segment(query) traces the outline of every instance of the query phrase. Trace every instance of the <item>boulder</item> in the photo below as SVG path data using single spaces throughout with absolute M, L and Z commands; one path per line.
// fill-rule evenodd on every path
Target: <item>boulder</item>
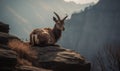
M 15 67 L 16 63 L 17 64 L 16 54 L 17 53 L 11 50 L 1 49 L 0 48 L 0 71 L 12 71 Z M 1 45 L 0 47 L 1 48 Z
M 1 23 L 0 25 L 0 71 L 90 71 L 91 65 L 89 62 L 87 62 L 85 58 L 78 53 L 72 50 L 64 48 L 58 45 L 56 46 L 49 46 L 43 47 L 37 46 L 33 46 L 30 48 L 34 50 L 35 52 L 36 50 L 37 55 L 37 59 L 35 60 L 33 60 L 29 63 L 32 63 L 31 67 L 30 65 L 19 65 L 18 62 L 20 59 L 22 63 L 22 59 L 26 61 L 29 61 L 30 60 L 27 55 L 22 56 L 27 58 L 23 58 L 19 59 L 19 55 L 23 54 L 22 52 L 16 53 L 18 52 L 9 48 L 11 47 L 8 47 L 8 41 L 12 39 L 18 39 L 18 41 L 20 40 L 22 42 L 18 37 L 11 35 L 7 33 L 8 27 L 7 29 L 5 28 L 1 28 Z M 14 45 L 12 45 L 16 47 L 15 48 L 19 49 L 19 48 L 23 48 L 24 47 L 23 44 L 18 44 L 22 46 L 18 48 Z M 4 31 L 2 30 L 6 29 L 6 31 Z M 33 52 L 31 55 L 34 54 Z
M 10 39 L 20 39 L 18 38 L 17 37 L 6 33 L 0 32 L 0 44 L 8 45 L 7 44 Z
M 17 58 L 18 54 L 14 51 L 10 49 L 5 49 L 10 47 L 6 46 L 7 45 L 0 45 L 0 71 L 53 71 L 51 70 L 46 69 L 39 67 L 40 68 L 33 66 L 19 65 L 18 62 Z M 5 48 L 4 49 L 4 47 L 5 47 Z
M 38 59 L 36 61 L 32 61 L 36 63 L 35 64 L 30 66 L 28 65 L 29 66 L 25 65 L 18 65 L 17 61 L 17 57 L 19 54 L 12 50 L 6 45 L 0 45 L 0 71 L 90 71 L 91 66 L 90 63 L 85 60 L 85 58 L 78 53 L 72 50 L 66 49 L 62 47 L 58 46 L 51 46 L 43 47 L 33 46 L 32 49 L 35 50 L 36 50 Z M 26 61 L 30 59 L 25 59 Z M 17 65 L 19 66 L 16 66 Z
M 39 66 L 43 68 L 50 69 L 54 71 L 90 71 L 91 66 L 89 62 L 85 60 L 85 58 L 78 53 L 72 50 L 63 48 L 63 47 L 58 46 L 54 46 L 40 47 L 35 46 L 33 47 L 38 53 L 38 58 Z
M 5 24 L 2 22 L 0 22 L 0 32 L 9 33 L 9 25 Z

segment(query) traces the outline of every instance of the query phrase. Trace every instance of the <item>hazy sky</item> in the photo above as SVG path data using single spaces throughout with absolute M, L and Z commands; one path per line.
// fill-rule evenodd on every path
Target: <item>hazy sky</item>
M 53 15 L 54 16 L 53 12 L 55 11 L 56 12 L 62 17 L 63 17 L 67 14 L 69 15 L 69 19 L 73 13 L 78 12 L 82 10 L 90 5 L 94 5 L 92 4 L 97 2 L 94 2 L 97 0 L 0 0 L 0 21 L 4 22 L 5 23 L 10 25 L 10 33 L 14 35 L 16 35 L 21 38 L 28 38 L 29 36 L 29 34 L 33 29 L 38 28 L 49 27 L 53 27 L 54 23 L 52 19 Z M 71 1 L 73 2 L 68 2 Z

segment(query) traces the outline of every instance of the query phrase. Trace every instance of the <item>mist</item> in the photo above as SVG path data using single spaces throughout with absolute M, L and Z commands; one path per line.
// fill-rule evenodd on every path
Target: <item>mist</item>
M 66 21 L 66 26 L 65 24 L 66 30 L 63 34 L 63 36 L 60 42 L 59 43 L 63 46 L 67 48 L 69 48 L 79 52 L 87 58 L 90 59 L 97 53 L 100 48 L 102 48 L 108 44 L 119 43 L 120 41 L 120 37 L 119 39 L 120 34 L 119 29 L 120 31 L 120 8 L 119 3 L 120 1 L 118 0 L 112 1 L 114 0 L 100 0 L 96 5 L 89 7 L 86 8 L 83 12 L 79 13 L 72 14 L 71 19 Z
M 80 12 L 80 11 L 85 9 L 87 7 L 91 5 L 94 5 L 94 3 L 80 4 L 76 4 L 73 2 L 69 2 L 71 3 L 66 2 L 63 0 L 51 0 L 53 1 L 45 0 L 19 0 L 21 1 L 17 0 L 1 0 L 0 3 L 0 10 L 1 8 L 0 15 L 0 21 L 5 22 L 3 23 L 9 24 L 10 28 L 10 34 L 16 35 L 17 36 L 23 40 L 27 39 L 28 41 L 29 39 L 29 35 L 32 30 L 36 28 L 52 27 L 50 28 L 52 28 L 54 24 L 54 21 L 52 19 L 54 15 L 53 13 L 54 11 L 58 13 L 61 17 L 64 17 L 66 14 L 69 15 L 69 18 L 67 19 L 71 18 L 71 15 L 75 12 Z

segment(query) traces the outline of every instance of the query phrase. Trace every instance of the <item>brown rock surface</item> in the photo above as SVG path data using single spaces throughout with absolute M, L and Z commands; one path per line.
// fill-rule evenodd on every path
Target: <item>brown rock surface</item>
M 0 32 L 0 44 L 8 45 L 7 44 L 10 39 L 19 39 L 17 37 L 6 33 Z
M 9 25 L 5 24 L 2 22 L 0 22 L 0 32 L 9 33 Z
M 50 69 L 54 71 L 90 71 L 90 63 L 85 60 L 85 58 L 78 53 L 72 50 L 63 48 L 59 46 L 48 46 L 46 47 L 33 47 L 37 50 L 38 54 L 38 61 L 41 67 L 48 69 Z
M 78 53 L 72 50 L 63 48 L 64 47 L 58 46 L 48 46 L 44 47 L 34 46 L 30 48 L 28 48 L 25 46 L 24 45 L 25 43 L 15 36 L 13 36 L 9 34 L 8 33 L 8 28 L 1 28 L 1 22 L 0 25 L 0 71 L 90 71 L 91 65 L 89 62 L 87 62 L 85 58 Z M 18 42 L 16 41 L 15 44 L 11 45 L 17 50 L 11 50 L 13 49 L 8 46 L 8 40 L 10 43 L 9 39 L 10 40 L 12 39 L 16 39 L 21 42 L 17 45 Z M 19 61 L 22 62 L 23 62 L 23 60 L 28 62 L 33 64 L 30 65 L 19 65 Z M 34 52 L 34 50 L 35 50 L 37 54 L 37 59 L 33 60 L 28 57 L 33 56 Z M 24 55 L 22 56 L 20 57 L 25 57 L 19 59 L 19 55 Z M 28 52 L 28 54 L 24 54 L 26 53 Z M 21 48 L 25 48 L 25 51 L 24 49 Z M 18 49 L 22 49 L 23 50 L 20 50 Z M 31 50 L 32 48 L 33 50 Z M 29 53 L 30 51 L 30 55 Z M 4 30 L 5 29 L 7 30 Z M 17 47 L 18 46 L 20 47 Z

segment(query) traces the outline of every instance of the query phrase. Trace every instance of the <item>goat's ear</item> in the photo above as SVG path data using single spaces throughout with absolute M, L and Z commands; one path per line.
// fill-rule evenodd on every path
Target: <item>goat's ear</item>
M 53 19 L 53 21 L 57 22 L 57 20 L 54 16 Z

